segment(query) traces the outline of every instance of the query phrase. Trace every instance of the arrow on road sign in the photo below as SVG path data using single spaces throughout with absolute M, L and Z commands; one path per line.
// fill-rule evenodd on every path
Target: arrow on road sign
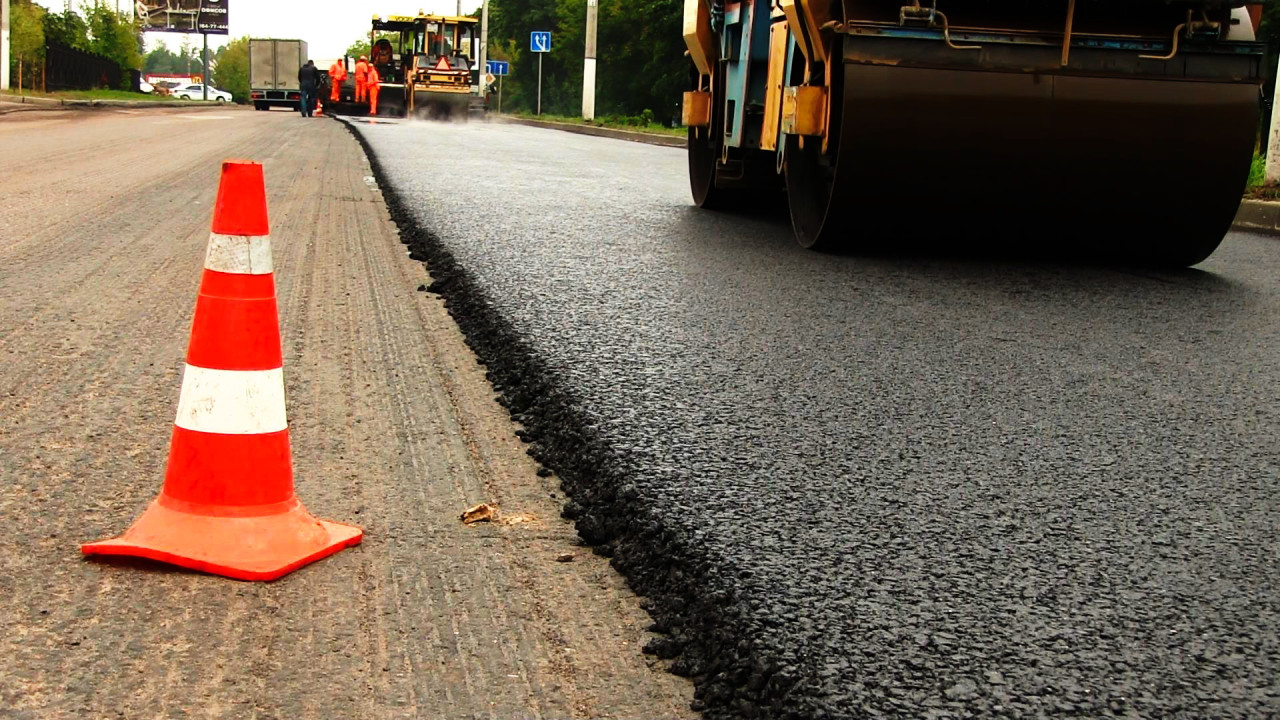
M 551 31 L 532 31 L 530 37 L 530 48 L 531 52 L 540 53 L 550 52 L 551 48 Z

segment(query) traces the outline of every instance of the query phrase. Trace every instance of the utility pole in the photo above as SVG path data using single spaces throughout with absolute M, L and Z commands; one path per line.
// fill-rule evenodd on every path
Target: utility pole
M 202 59 L 203 69 L 202 84 L 202 99 L 207 102 L 210 77 L 209 79 L 209 64 L 208 41 L 207 33 L 202 32 L 203 44 Z
M 598 0 L 587 0 L 584 70 L 583 75 L 582 110 L 583 120 L 594 120 L 595 98 L 596 54 L 597 19 Z
M 485 81 L 488 72 L 487 61 L 488 17 L 489 0 L 483 0 L 481 11 L 480 40 L 478 57 L 479 61 L 478 84 L 480 88 L 480 95 L 482 99 L 487 98 L 487 85 Z
M 8 90 L 10 86 L 10 0 L 0 0 L 0 90 Z
M 1280 100 L 1273 90 L 1272 103 L 1272 112 L 1269 133 L 1265 171 L 1265 183 L 1270 186 L 1280 184 Z M 1276 82 L 1275 89 L 1280 91 L 1280 67 L 1276 73 Z

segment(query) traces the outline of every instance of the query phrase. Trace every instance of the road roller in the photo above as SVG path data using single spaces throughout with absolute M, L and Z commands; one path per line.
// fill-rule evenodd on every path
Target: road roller
M 684 0 L 683 34 L 692 63 L 682 110 L 693 201 L 700 208 L 729 209 L 755 205 L 762 196 L 785 194 L 795 238 L 802 247 L 846 252 L 922 241 L 959 249 L 998 241 L 1032 251 L 1084 253 L 1090 258 L 1178 266 L 1199 264 L 1217 248 L 1231 224 L 1243 194 L 1258 133 L 1265 48 L 1243 0 Z

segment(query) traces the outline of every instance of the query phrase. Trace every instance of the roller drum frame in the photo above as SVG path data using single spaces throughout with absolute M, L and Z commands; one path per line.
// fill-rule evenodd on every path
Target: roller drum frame
M 781 169 L 797 242 L 812 249 L 889 249 L 903 243 L 947 246 L 952 249 L 1011 244 L 1027 251 L 1176 266 L 1196 264 L 1214 252 L 1231 225 L 1247 180 L 1261 109 L 1259 46 L 1248 41 L 1210 44 L 1188 40 L 1166 59 L 1119 35 L 1071 48 L 998 33 L 966 47 L 883 25 L 839 25 L 828 48 L 834 67 L 807 65 L 816 75 L 804 78 L 805 60 L 794 45 L 787 87 L 829 81 L 826 148 L 820 135 L 781 135 L 778 153 L 749 146 L 727 148 L 709 139 L 724 136 L 723 87 L 698 87 L 726 71 L 721 59 L 707 76 L 693 72 L 693 90 L 711 91 L 711 128 L 690 130 L 690 175 L 696 205 L 727 208 L 747 190 L 765 189 Z M 974 43 L 972 32 L 956 42 Z

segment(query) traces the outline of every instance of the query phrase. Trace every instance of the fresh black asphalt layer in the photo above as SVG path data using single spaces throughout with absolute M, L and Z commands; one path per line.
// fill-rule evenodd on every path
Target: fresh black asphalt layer
M 647 598 L 664 639 L 648 647 L 698 682 L 696 707 L 710 717 L 1262 717 L 1280 715 L 1277 396 L 1280 391 L 1280 242 L 1236 233 L 1199 271 L 1156 273 L 931 252 L 877 257 L 823 255 L 794 247 L 785 218 L 767 213 L 739 216 L 700 211 L 690 205 L 682 151 L 515 126 L 356 123 L 413 256 L 424 260 L 507 405 L 526 428 L 532 454 L 558 473 L 570 498 L 566 512 Z M 941 245 L 965 243 L 961 229 Z

